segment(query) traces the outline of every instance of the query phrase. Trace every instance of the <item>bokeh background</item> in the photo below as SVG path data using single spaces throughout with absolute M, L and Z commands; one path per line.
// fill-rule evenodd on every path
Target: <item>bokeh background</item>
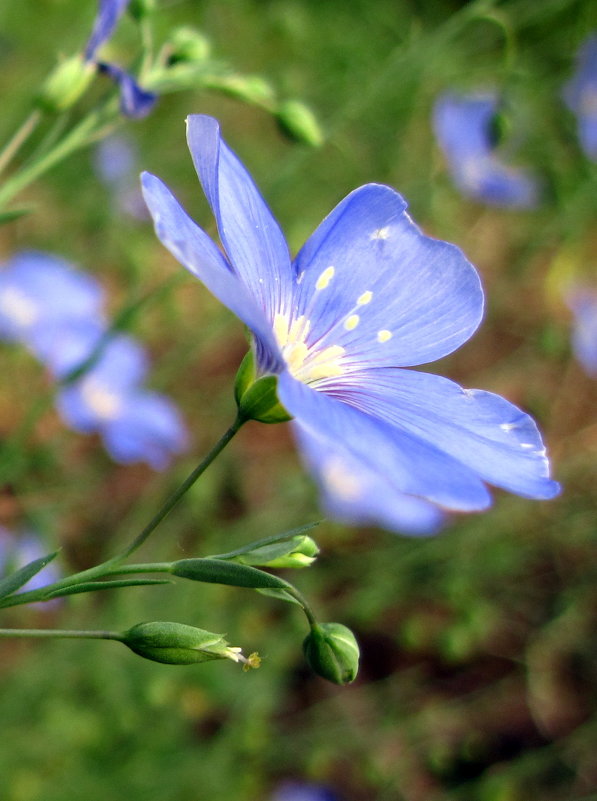
M 323 553 L 313 568 L 291 576 L 324 618 L 352 626 L 362 646 L 362 670 L 355 684 L 340 689 L 312 675 L 301 656 L 304 621 L 296 608 L 240 589 L 185 584 L 76 597 L 54 607 L 4 611 L 1 626 L 123 629 L 142 620 L 171 619 L 226 633 L 230 642 L 263 655 L 262 669 L 243 675 L 232 662 L 175 668 L 143 661 L 111 642 L 3 641 L 0 645 L 0 768 L 2 801 L 121 801 L 262 801 L 288 781 L 324 786 L 336 801 L 572 801 L 597 800 L 597 640 L 596 382 L 576 362 L 570 343 L 573 320 L 562 295 L 571 277 L 597 285 L 597 168 L 579 148 L 574 118 L 560 99 L 579 45 L 597 25 L 596 6 L 583 0 L 452 2 L 445 0 L 160 0 L 153 23 L 158 41 L 177 25 L 194 25 L 208 37 L 215 55 L 270 82 L 281 97 L 299 97 L 313 109 L 327 136 L 320 149 L 288 140 L 268 113 L 219 94 L 191 90 L 162 98 L 149 119 L 122 126 L 140 165 L 162 177 L 210 232 L 214 227 L 186 151 L 183 118 L 203 111 L 219 117 L 226 138 L 247 164 L 296 250 L 325 214 L 350 190 L 369 181 L 389 183 L 407 197 L 412 215 L 427 233 L 457 243 L 480 270 L 487 295 L 486 322 L 468 345 L 432 368 L 464 385 L 500 392 L 538 419 L 564 492 L 557 501 L 538 503 L 495 492 L 495 506 L 484 515 L 455 518 L 437 538 L 415 539 L 324 522 L 316 532 Z M 0 523 L 12 530 L 34 529 L 51 549 L 60 544 L 63 571 L 90 566 L 128 540 L 155 510 L 163 494 L 176 487 L 234 417 L 232 378 L 247 346 L 242 328 L 156 241 L 149 221 L 125 213 L 96 171 L 92 147 L 72 156 L 19 196 L 18 205 L 34 212 L 0 229 L 2 258 L 26 247 L 58 254 L 95 276 L 107 290 L 111 315 L 133 305 L 127 329 L 151 351 L 151 386 L 175 399 L 190 431 L 189 449 L 164 473 L 112 463 L 97 438 L 68 431 L 51 407 L 53 384 L 32 356 L 16 345 L 1 345 L 0 433 L 11 449 L 0 497 Z M 248 425 L 143 549 L 148 562 L 219 551 L 320 518 L 315 489 L 301 466 L 286 426 Z M 535 210 L 500 209 L 461 197 L 431 131 L 431 109 L 439 93 L 497 88 L 507 99 L 507 122 L 517 139 L 517 160 L 542 176 L 543 198 Z M 25 0 L 0 5 L 1 138 L 8 139 L 59 53 L 75 53 L 86 39 L 97 7 L 91 0 Z M 123 20 L 109 51 L 124 62 L 138 36 L 132 20 Z

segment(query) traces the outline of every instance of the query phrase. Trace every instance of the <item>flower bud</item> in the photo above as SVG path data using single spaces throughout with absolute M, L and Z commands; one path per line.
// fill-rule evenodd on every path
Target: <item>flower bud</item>
M 228 75 L 214 75 L 205 78 L 204 83 L 205 87 L 219 92 L 230 97 L 266 108 L 272 108 L 275 101 L 275 92 L 269 83 L 259 76 L 251 75 L 246 76 L 235 74 Z
M 247 565 L 274 568 L 301 568 L 310 566 L 315 560 L 320 550 L 316 543 L 310 536 L 298 534 L 285 541 L 264 545 L 233 557 L 234 561 Z
M 353 634 L 346 626 L 336 623 L 313 624 L 309 634 L 303 642 L 303 649 L 306 660 L 315 673 L 333 683 L 343 685 L 350 683 L 355 679 L 358 672 L 359 656 L 359 647 Z
M 270 424 L 288 421 L 292 418 L 280 403 L 277 396 L 277 377 L 272 375 L 264 376 L 257 379 L 253 354 L 249 351 L 244 358 L 237 373 L 234 390 L 240 416 L 247 420 L 255 420 Z
M 243 663 L 246 669 L 259 666 L 259 657 L 254 653 L 248 658 L 243 657 L 240 647 L 231 647 L 222 636 L 189 625 L 171 622 L 148 622 L 135 625 L 122 635 L 122 642 L 138 655 L 150 660 L 168 664 L 185 665 L 226 658 Z
M 83 94 L 91 82 L 96 71 L 96 65 L 85 60 L 79 53 L 61 62 L 50 74 L 42 86 L 36 101 L 45 112 L 60 112 L 72 106 Z
M 141 20 L 151 14 L 155 10 L 156 4 L 156 0 L 131 0 L 128 10 L 132 17 L 137 20 Z
M 293 140 L 315 147 L 321 146 L 324 141 L 324 134 L 313 112 L 302 102 L 294 100 L 289 100 L 280 104 L 276 113 L 277 122 L 283 133 Z
M 188 26 L 176 28 L 168 42 L 170 50 L 169 64 L 188 63 L 200 63 L 206 61 L 210 54 L 211 47 L 209 41 L 203 34 Z

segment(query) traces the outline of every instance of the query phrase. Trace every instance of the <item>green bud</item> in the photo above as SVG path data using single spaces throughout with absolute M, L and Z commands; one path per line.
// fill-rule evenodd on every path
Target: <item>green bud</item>
M 301 568 L 310 566 L 315 560 L 319 552 L 319 548 L 313 539 L 306 535 L 295 535 L 288 540 L 258 547 L 232 558 L 241 564 L 273 568 Z
M 307 661 L 315 673 L 333 683 L 343 685 L 350 683 L 356 678 L 358 672 L 359 658 L 359 647 L 353 634 L 346 626 L 336 623 L 314 624 L 309 634 L 303 642 L 303 650 Z
M 219 75 L 207 76 L 203 82 L 206 87 L 231 97 L 266 108 L 272 108 L 275 102 L 275 92 L 269 83 L 259 76 L 250 75 L 246 76 L 235 74 Z
M 321 146 L 324 141 L 324 134 L 313 112 L 302 102 L 295 100 L 289 100 L 280 104 L 276 113 L 276 118 L 279 126 L 283 133 L 293 140 L 315 147 Z
M 211 48 L 209 40 L 201 33 L 190 27 L 184 26 L 175 30 L 168 42 L 170 51 L 169 64 L 188 63 L 197 63 L 206 61 L 209 57 Z
M 138 655 L 144 658 L 161 663 L 181 665 L 194 664 L 217 659 L 230 659 L 236 662 L 242 662 L 246 669 L 259 666 L 259 657 L 254 653 L 247 658 L 243 656 L 240 648 L 230 646 L 222 635 L 212 633 L 189 625 L 171 622 L 148 622 L 135 625 L 122 635 L 122 642 Z
M 244 358 L 240 366 L 235 379 L 234 393 L 240 415 L 246 420 L 255 420 L 270 424 L 288 421 L 292 418 L 280 403 L 277 396 L 277 377 L 272 375 L 257 377 L 253 353 L 249 351 Z
M 156 4 L 156 0 L 131 0 L 128 10 L 131 16 L 136 20 L 140 20 L 151 14 L 155 10 Z
M 36 102 L 44 111 L 52 113 L 64 111 L 75 103 L 87 89 L 95 74 L 96 68 L 94 64 L 86 61 L 78 54 L 61 62 L 48 77 L 42 86 Z

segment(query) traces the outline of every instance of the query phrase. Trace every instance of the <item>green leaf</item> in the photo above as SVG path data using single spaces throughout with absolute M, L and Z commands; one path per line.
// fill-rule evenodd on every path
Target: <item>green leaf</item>
M 264 588 L 285 589 L 289 585 L 284 580 L 266 572 L 253 567 L 223 560 L 194 558 L 177 561 L 172 566 L 171 573 L 179 577 L 197 581 L 258 589 Z
M 48 555 L 37 559 L 29 563 L 15 572 L 9 575 L 0 581 L 0 600 L 10 595 L 27 583 L 30 579 L 38 573 L 57 556 L 59 550 Z
M 292 603 L 297 605 L 302 608 L 304 607 L 299 600 L 288 593 L 285 590 L 279 589 L 262 588 L 257 590 L 261 594 Z
M 0 214 L 0 226 L 11 222 L 23 216 L 31 213 L 31 210 L 25 209 L 19 209 L 6 212 Z
M 171 584 L 172 582 L 167 579 L 122 579 L 124 580 L 104 581 L 91 581 L 56 590 L 47 594 L 44 598 L 44 600 L 75 594 L 90 592 L 98 590 L 105 590 L 133 586 L 141 586 Z

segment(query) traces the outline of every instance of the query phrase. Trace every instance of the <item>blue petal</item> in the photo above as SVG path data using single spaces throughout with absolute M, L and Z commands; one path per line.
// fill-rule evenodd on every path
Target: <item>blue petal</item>
M 323 348 L 338 345 L 346 349 L 346 361 L 352 365 L 405 366 L 429 362 L 450 353 L 469 338 L 480 322 L 483 310 L 483 296 L 478 274 L 459 249 L 452 245 L 424 236 L 405 211 L 406 203 L 398 193 L 386 186 L 371 184 L 357 189 L 345 198 L 322 223 L 297 255 L 296 264 L 299 285 L 294 318 L 304 315 L 311 325 L 307 344 Z M 347 331 L 352 315 L 357 315 L 359 324 Z
M 23 252 L 11 259 L 0 273 L 0 337 L 7 339 L 18 339 L 29 343 L 32 336 L 38 335 L 46 328 L 69 321 L 93 319 L 102 320 L 101 307 L 103 303 L 103 291 L 95 279 L 76 271 L 69 263 L 48 254 L 35 252 Z
M 245 286 L 231 270 L 228 264 L 216 246 L 208 236 L 185 212 L 166 186 L 157 177 L 145 172 L 141 177 L 144 197 L 154 221 L 157 236 L 177 260 L 204 283 L 213 294 L 248 326 L 260 342 L 262 349 L 269 354 L 269 364 L 272 371 L 276 372 L 284 366 L 269 322 Z
M 479 478 L 468 468 L 434 446 L 411 434 L 298 382 L 286 372 L 279 376 L 278 393 L 282 404 L 295 419 L 293 425 L 318 440 L 322 447 L 328 446 L 332 451 L 340 445 L 352 461 L 362 464 L 367 475 L 376 474 L 384 484 L 389 483 L 397 492 L 417 496 L 449 509 L 467 511 L 485 509 L 490 503 L 489 493 Z
M 63 378 L 76 368 L 82 365 L 91 355 L 105 332 L 105 326 L 92 320 L 86 321 L 69 321 L 46 327 L 41 330 L 35 331 L 32 337 L 31 348 L 37 357 L 56 378 Z
M 98 13 L 97 13 L 92 32 L 85 49 L 85 59 L 89 61 L 93 60 L 97 49 L 111 36 L 117 23 L 129 4 L 130 0 L 100 0 Z
M 322 495 L 322 504 L 328 516 L 338 521 L 350 524 L 377 525 L 388 530 L 413 535 L 422 535 L 437 532 L 445 517 L 437 507 L 421 499 L 398 491 L 386 475 L 376 469 L 372 469 L 360 459 L 354 457 L 341 441 L 331 443 L 327 437 L 319 437 L 298 423 L 294 427 L 299 447 L 308 466 L 320 487 Z
M 146 117 L 151 111 L 157 102 L 158 96 L 154 93 L 143 89 L 129 73 L 115 65 L 101 62 L 97 64 L 100 70 L 110 76 L 120 89 L 120 109 L 123 115 L 131 118 L 140 119 Z
M 473 471 L 484 481 L 523 496 L 538 499 L 553 498 L 559 491 L 559 484 L 549 479 L 549 466 L 544 446 L 536 425 L 530 416 L 500 396 L 480 390 L 464 390 L 452 381 L 436 375 L 398 369 L 394 370 L 367 370 L 349 376 L 334 393 L 335 397 L 436 447 Z
M 291 295 L 293 279 L 288 249 L 282 232 L 247 171 L 221 138 L 219 124 L 215 119 L 202 115 L 190 115 L 187 121 L 187 135 L 189 148 L 200 180 L 217 222 L 220 237 L 233 268 L 272 322 L 276 313 L 287 309 Z
M 567 302 L 574 315 L 574 325 L 572 335 L 572 347 L 576 357 L 587 374 L 597 378 L 597 289 L 579 285 L 568 291 L 567 296 Z
M 158 471 L 164 469 L 169 465 L 173 455 L 182 452 L 187 444 L 187 434 L 177 409 L 170 399 L 156 393 L 146 392 L 136 392 L 128 398 L 121 415 L 113 421 L 108 421 L 103 429 L 102 434 L 106 448 L 115 461 L 125 464 L 145 462 Z

